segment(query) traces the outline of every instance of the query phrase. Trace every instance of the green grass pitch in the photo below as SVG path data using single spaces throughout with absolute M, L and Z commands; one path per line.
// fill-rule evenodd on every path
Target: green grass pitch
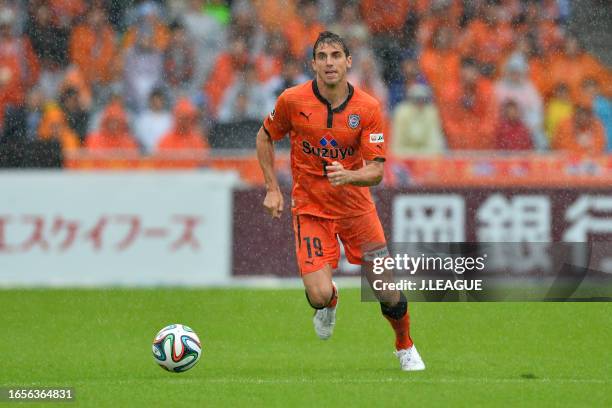
M 612 406 L 612 303 L 411 303 L 412 335 L 428 368 L 425 372 L 402 373 L 393 354 L 393 335 L 377 304 L 360 302 L 358 289 L 341 290 L 335 336 L 327 342 L 316 339 L 311 322 L 311 313 L 301 290 L 198 289 L 120 290 L 0 290 L 0 325 L 3 337 L 0 365 L 0 386 L 74 386 L 76 402 L 59 406 L 136 406 L 252 406 L 362 406 L 373 407 L 400 406 Z M 171 322 L 191 325 L 203 341 L 203 358 L 191 371 L 179 374 L 167 373 L 153 362 L 150 343 L 158 330 Z

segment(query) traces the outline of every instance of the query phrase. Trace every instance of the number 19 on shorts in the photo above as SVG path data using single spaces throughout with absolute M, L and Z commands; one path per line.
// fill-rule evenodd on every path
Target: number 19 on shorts
M 322 244 L 320 238 L 316 237 L 304 237 L 303 240 L 306 246 L 307 250 L 308 258 L 312 258 L 313 256 L 313 249 L 314 251 L 314 255 L 319 257 L 323 256 L 323 251 Z

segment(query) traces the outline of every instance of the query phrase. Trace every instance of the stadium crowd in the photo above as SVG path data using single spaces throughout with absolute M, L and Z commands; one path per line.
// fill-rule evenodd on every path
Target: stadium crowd
M 569 2 L 565 0 L 484 0 L 462 1 L 440 0 L 168 0 L 164 1 L 112 0 L 0 0 L 0 143 L 12 140 L 58 140 L 63 149 L 126 149 L 148 154 L 167 149 L 208 150 L 207 134 L 217 124 L 259 123 L 273 107 L 277 96 L 288 87 L 310 78 L 311 47 L 319 32 L 328 29 L 346 37 L 354 62 L 348 80 L 378 98 L 385 112 L 392 153 L 398 157 L 461 150 L 562 150 L 593 155 L 612 151 L 612 84 L 610 70 L 582 48 L 576 36 L 568 30 Z M 227 137 L 242 137 L 233 131 Z

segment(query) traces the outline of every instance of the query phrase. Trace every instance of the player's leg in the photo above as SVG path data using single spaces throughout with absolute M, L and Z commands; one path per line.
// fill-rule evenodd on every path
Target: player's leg
M 337 299 L 337 290 L 336 290 L 332 280 L 332 267 L 327 263 L 323 268 L 317 271 L 307 273 L 302 275 L 302 277 L 307 299 L 311 307 L 316 310 L 325 308 L 329 306 L 335 306 Z
M 328 264 L 324 269 L 307 274 L 302 277 L 306 291 L 306 296 L 311 307 L 315 309 L 313 320 L 313 324 L 315 332 L 320 339 L 327 340 L 332 336 L 335 325 L 338 296 L 336 285 L 331 279 L 332 269 Z
M 300 215 L 302 216 L 294 216 L 294 226 L 296 241 L 296 253 L 298 265 L 305 289 L 306 297 L 310 305 L 315 311 L 313 322 L 316 334 L 322 339 L 328 339 L 332 335 L 335 324 L 336 309 L 338 294 L 336 287 L 332 280 L 332 270 L 337 267 L 339 255 L 339 246 L 335 235 L 333 221 L 316 217 Z
M 345 247 L 347 258 L 351 263 L 361 264 L 369 284 L 372 288 L 374 280 L 380 280 L 384 282 L 394 282 L 393 271 L 386 271 L 382 274 L 373 274 L 373 262 L 375 258 L 388 256 L 384 232 L 375 211 L 366 215 L 343 220 L 339 225 L 339 235 Z M 410 318 L 407 300 L 403 293 L 398 290 L 373 290 L 379 301 L 382 314 L 392 327 L 395 337 L 396 356 L 400 359 L 401 369 L 406 370 L 421 370 L 425 368 L 424 364 L 418 353 L 410 335 Z
M 381 312 L 393 329 L 395 334 L 395 354 L 399 359 L 401 369 L 405 371 L 417 371 L 425 369 L 425 365 L 416 348 L 410 334 L 410 315 L 408 309 L 408 303 L 406 298 L 402 291 L 397 290 L 389 291 L 374 291 L 380 302 Z M 372 288 L 375 279 L 387 283 L 394 282 L 392 271 L 385 272 L 381 275 L 372 274 L 373 266 L 372 261 L 364 263 L 365 272 L 369 283 Z M 366 253 L 364 257 L 371 257 L 373 254 Z M 375 253 L 379 255 L 380 251 Z

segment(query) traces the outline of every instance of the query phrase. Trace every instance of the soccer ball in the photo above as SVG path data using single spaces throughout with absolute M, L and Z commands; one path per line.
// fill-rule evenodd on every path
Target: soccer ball
M 152 349 L 154 359 L 163 369 L 173 372 L 183 372 L 188 370 L 195 366 L 199 360 L 201 355 L 201 344 L 198 336 L 190 327 L 180 324 L 172 324 L 161 329 L 155 337 L 153 342 Z

